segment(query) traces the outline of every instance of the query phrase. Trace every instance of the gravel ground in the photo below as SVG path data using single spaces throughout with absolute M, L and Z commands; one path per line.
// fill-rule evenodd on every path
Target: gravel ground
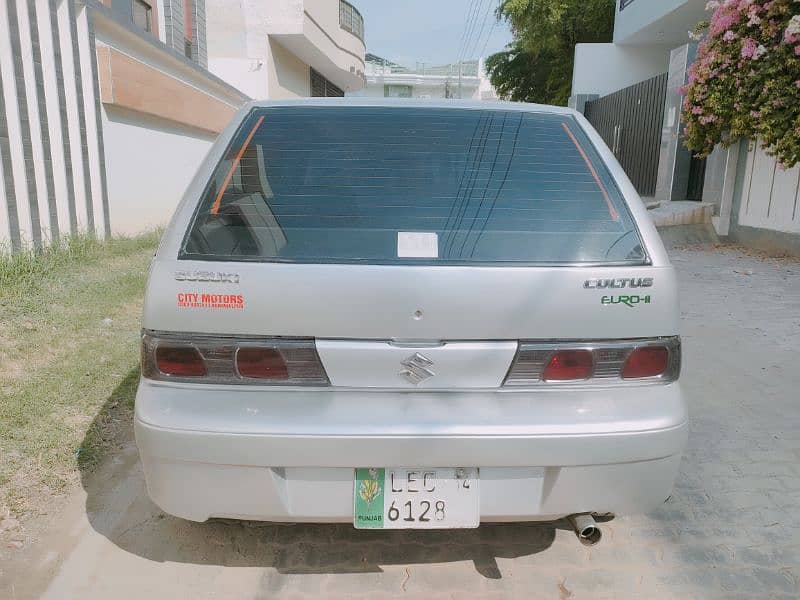
M 604 542 L 586 549 L 562 525 L 489 525 L 473 531 L 433 533 L 407 532 L 357 532 L 348 526 L 281 526 L 232 522 L 188 523 L 163 514 L 148 501 L 135 449 L 130 442 L 75 493 L 65 508 L 42 525 L 40 540 L 8 556 L 0 569 L 0 598 L 233 598 L 390 596 L 458 598 L 466 597 L 619 598 L 800 598 L 800 534 L 797 525 L 800 490 L 800 262 L 762 258 L 733 247 L 696 247 L 671 250 L 681 281 L 685 361 L 683 380 L 691 411 L 690 443 L 672 499 L 648 515 L 619 518 L 604 525 Z

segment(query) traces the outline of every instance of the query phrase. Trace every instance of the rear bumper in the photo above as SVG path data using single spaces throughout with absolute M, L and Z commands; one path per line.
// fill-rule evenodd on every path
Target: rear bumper
M 423 393 L 273 390 L 170 385 L 143 380 L 138 391 L 135 429 L 150 496 L 166 512 L 199 522 L 211 517 L 229 517 L 271 521 L 320 522 L 352 521 L 354 466 L 479 466 L 481 487 L 480 509 L 482 521 L 545 520 L 579 512 L 633 513 L 649 510 L 670 495 L 687 435 L 686 412 L 679 385 L 546 391 Z

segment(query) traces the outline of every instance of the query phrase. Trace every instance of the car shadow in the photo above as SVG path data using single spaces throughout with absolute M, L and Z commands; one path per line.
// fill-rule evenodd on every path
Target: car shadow
M 496 559 L 532 555 L 550 548 L 558 528 L 568 528 L 565 523 L 529 523 L 485 524 L 477 529 L 437 531 L 358 531 L 348 524 L 281 524 L 228 520 L 211 520 L 205 523 L 191 522 L 166 514 L 149 500 L 133 437 L 132 416 L 139 371 L 134 368 L 119 384 L 89 427 L 78 456 L 82 484 L 87 494 L 86 513 L 92 528 L 125 551 L 154 561 L 247 567 L 271 567 L 284 574 L 325 574 L 382 572 L 381 566 L 471 561 L 482 576 L 492 579 L 502 578 Z

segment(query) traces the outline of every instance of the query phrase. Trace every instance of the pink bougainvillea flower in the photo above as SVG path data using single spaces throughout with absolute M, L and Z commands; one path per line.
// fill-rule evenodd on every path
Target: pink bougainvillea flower
M 746 38 L 741 49 L 741 54 L 742 58 L 755 60 L 766 54 L 767 50 L 765 46 L 759 44 L 752 38 Z
M 786 34 L 800 34 L 800 15 L 794 15 L 789 21 L 786 28 Z
M 723 7 L 717 10 L 712 17 L 709 29 L 709 33 L 713 36 L 719 35 L 730 29 L 739 23 L 741 19 L 741 15 L 737 12 L 729 10 Z
M 716 144 L 742 137 L 758 137 L 775 152 L 777 160 L 790 165 L 800 163 L 800 91 L 800 0 L 703 0 L 711 14 L 705 34 L 698 45 L 697 57 L 688 74 L 686 85 L 681 88 L 683 112 L 687 127 L 687 147 L 703 155 L 710 153 Z

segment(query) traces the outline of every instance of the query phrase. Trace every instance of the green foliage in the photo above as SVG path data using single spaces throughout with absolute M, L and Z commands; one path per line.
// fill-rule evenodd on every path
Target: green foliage
M 698 25 L 696 33 L 703 37 L 698 48 L 697 58 L 690 69 L 683 109 L 686 124 L 685 145 L 705 157 L 719 144 L 726 146 L 740 138 L 760 138 L 763 146 L 786 168 L 800 163 L 800 2 L 796 0 L 712 0 L 708 5 L 715 10 L 711 20 Z
M 49 506 L 53 493 L 61 493 L 76 478 L 76 466 L 85 471 L 97 463 L 107 450 L 129 438 L 133 398 L 136 388 L 141 307 L 147 271 L 158 242 L 157 233 L 134 238 L 115 238 L 104 242 L 90 237 L 77 237 L 40 251 L 0 256 L 0 509 L 6 505 L 18 516 Z
M 550 85 L 552 69 L 552 62 L 546 59 L 541 52 L 538 57 L 522 48 L 517 41 L 511 43 L 506 50 L 495 54 L 486 59 L 486 69 L 499 96 L 505 99 L 514 101 L 563 104 L 563 94 L 561 89 L 555 94 Z M 559 81 L 554 76 L 553 81 Z
M 0 299 L 16 291 L 29 289 L 40 285 L 45 278 L 55 275 L 61 270 L 70 267 L 125 254 L 144 248 L 156 247 L 161 234 L 159 230 L 137 237 L 114 237 L 104 242 L 93 236 L 85 234 L 64 238 L 58 243 L 34 250 L 28 250 L 12 254 L 0 250 Z
M 486 62 L 487 71 L 493 85 L 501 97 L 510 100 L 562 105 L 566 104 L 570 94 L 575 44 L 580 43 L 610 42 L 612 38 L 615 7 L 615 0 L 503 0 L 497 10 L 497 16 L 509 22 L 515 39 L 506 49 L 489 57 Z

